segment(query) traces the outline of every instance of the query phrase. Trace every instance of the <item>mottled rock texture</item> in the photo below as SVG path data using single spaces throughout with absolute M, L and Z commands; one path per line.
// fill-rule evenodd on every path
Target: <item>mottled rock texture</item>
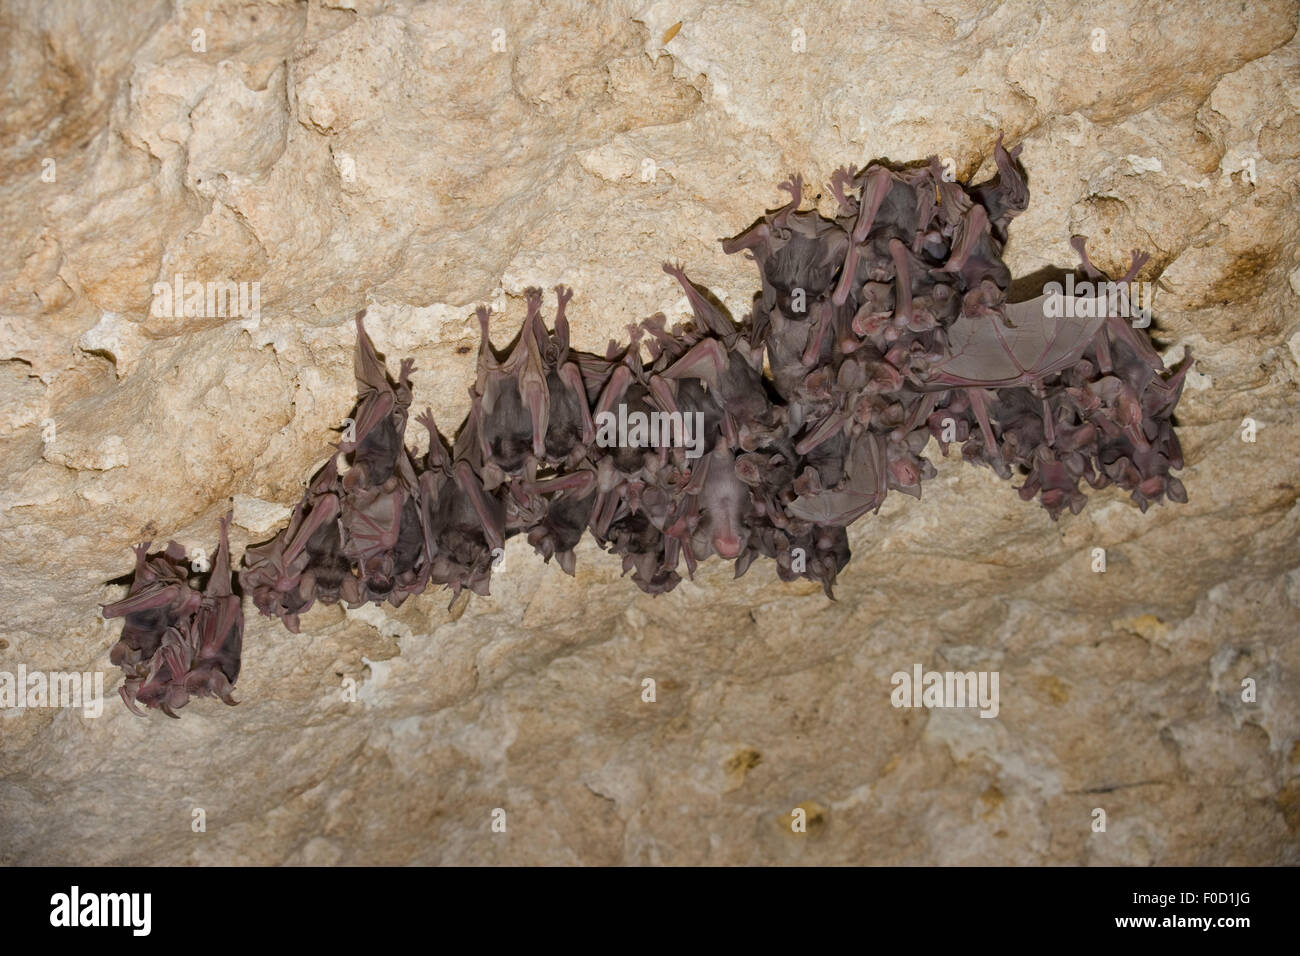
M 1300 47 L 1297 3 L 838 2 L 403 3 L 372 0 L 236 4 L 13 0 L 0 8 L 0 230 L 0 669 L 105 671 L 105 711 L 0 710 L 0 863 L 952 863 L 1187 864 L 1300 862 L 1300 425 Z M 427 593 L 398 609 L 313 609 L 298 637 L 249 611 L 238 708 L 200 700 L 177 721 L 133 718 L 120 703 L 98 604 L 119 598 L 139 539 L 210 549 L 233 498 L 235 555 L 277 530 L 353 401 L 351 314 L 363 305 L 380 351 L 417 358 L 416 399 L 450 423 L 466 414 L 479 301 L 502 307 L 501 340 L 520 325 L 526 286 L 572 285 L 574 345 L 595 351 L 655 310 L 685 319 L 688 305 L 658 264 L 673 257 L 742 313 L 755 287 L 751 266 L 717 244 L 784 200 L 776 185 L 793 169 L 821 185 L 840 164 L 950 156 L 960 178 L 988 176 L 997 131 L 1023 145 L 1032 198 L 1006 250 L 1016 276 L 1073 266 L 1070 234 L 1084 234 L 1098 266 L 1120 275 L 1134 247 L 1152 252 L 1142 279 L 1160 278 L 1154 337 L 1172 361 L 1190 344 L 1199 363 L 1178 410 L 1190 504 L 1140 511 L 1113 488 L 1056 524 L 992 474 L 931 453 L 940 471 L 920 502 L 896 494 L 849 532 L 854 554 L 831 603 L 814 584 L 782 584 L 764 563 L 736 582 L 716 562 L 668 596 L 645 597 L 587 539 L 573 580 L 513 539 L 487 597 L 448 610 L 446 594 Z M 931 670 L 998 670 L 1001 711 L 893 709 L 889 675 L 918 663 Z M 260 282 L 260 317 L 154 316 L 153 284 L 175 277 Z M 807 833 L 791 833 L 794 807 L 805 808 Z M 149 805 L 147 827 L 124 822 Z

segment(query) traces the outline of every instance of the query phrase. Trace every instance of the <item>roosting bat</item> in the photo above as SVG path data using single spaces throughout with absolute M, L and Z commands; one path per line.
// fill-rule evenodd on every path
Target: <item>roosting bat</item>
M 231 590 L 228 530 L 231 514 L 220 520 L 220 541 L 205 588 L 200 593 L 189 585 L 189 569 L 180 546 L 171 541 L 166 550 L 149 558 L 147 542 L 136 547 L 136 572 L 127 598 L 102 607 L 104 618 L 126 617 L 122 636 L 109 658 L 123 669 L 125 680 L 119 692 L 131 712 L 142 715 L 136 704 L 159 708 L 170 717 L 193 696 L 217 696 L 230 706 L 237 703 L 231 694 L 240 670 L 243 628 L 241 599 Z
M 923 453 L 930 438 L 1006 478 L 1020 476 L 1020 498 L 1038 500 L 1052 518 L 1084 507 L 1087 486 L 1119 485 L 1143 508 L 1160 500 L 1186 501 L 1186 489 L 1173 473 L 1184 465 L 1172 420 L 1192 358 L 1171 374 L 1144 332 L 1113 311 L 1068 310 L 1059 292 L 1009 304 L 1011 276 L 1001 256 L 1013 218 L 1028 207 L 1029 190 L 1017 147 L 1007 151 L 999 138 L 992 151 L 997 176 L 975 186 L 952 180 L 934 156 L 921 165 L 838 169 L 829 186 L 839 209 L 833 218 L 802 208 L 803 181 L 796 175 L 780 185 L 792 198 L 722 245 L 754 259 L 760 284 L 749 312 L 738 321 L 677 264 L 663 266 L 686 294 L 694 321 L 668 329 L 661 314 L 642 321 L 601 356 L 572 349 L 566 313 L 572 292 L 557 286 L 554 328 L 545 325 L 541 291 L 526 290 L 524 325 L 504 354 L 491 345 L 489 309 L 477 309 L 482 337 L 468 416 L 449 443 L 439 434 L 431 409 L 418 418 L 429 433 L 428 452 L 419 459 L 404 446 L 412 364 L 405 360 L 394 382 L 357 316 L 355 431 L 311 481 L 285 529 L 273 541 L 246 550 L 240 580 L 258 608 L 294 629 L 314 601 L 397 604 L 430 584 L 485 593 L 506 540 L 522 534 L 539 554 L 575 574 L 575 546 L 587 530 L 649 594 L 668 592 L 712 554 L 733 562 L 739 577 L 761 556 L 773 559 L 782 580 L 816 580 L 828 593 L 850 558 L 846 527 L 897 491 L 917 497 L 935 469 Z M 129 675 L 124 697 L 167 708 L 194 692 L 227 696 L 237 674 L 239 631 L 230 624 L 233 594 L 191 589 L 173 551 L 150 557 L 138 548 L 136 577 L 128 597 L 113 608 L 128 621 L 113 657 Z M 1090 281 L 1104 280 L 1076 237 L 1083 272 Z M 1121 285 L 1135 278 L 1147 259 L 1137 253 Z

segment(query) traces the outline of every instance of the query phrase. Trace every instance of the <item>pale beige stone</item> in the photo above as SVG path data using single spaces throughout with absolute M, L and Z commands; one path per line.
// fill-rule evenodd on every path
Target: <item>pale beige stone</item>
M 0 217 L 9 254 L 0 259 L 0 669 L 98 669 L 108 673 L 104 716 L 25 708 L 0 714 L 0 863 L 934 863 L 1197 864 L 1300 863 L 1300 576 L 1297 384 L 1300 379 L 1300 97 L 1296 2 L 988 2 L 868 4 L 625 0 L 537 5 L 348 0 L 296 5 L 15 0 L 0 15 L 11 56 L 0 111 Z M 619 561 L 584 541 L 573 580 L 512 539 L 489 598 L 426 594 L 398 608 L 314 609 L 295 637 L 249 605 L 239 708 L 197 701 L 176 721 L 134 718 L 119 705 L 108 651 L 121 625 L 98 619 L 141 539 L 211 551 L 219 517 L 233 506 L 235 555 L 278 529 L 353 404 L 351 315 L 363 307 L 380 350 L 417 359 L 416 397 L 449 433 L 466 413 L 477 345 L 474 305 L 493 301 L 498 343 L 519 331 L 525 287 L 571 284 L 574 344 L 594 352 L 654 311 L 682 317 L 686 303 L 659 263 L 679 259 L 740 315 L 757 287 L 752 264 L 717 245 L 784 200 L 776 184 L 798 170 L 829 211 L 828 178 L 839 165 L 949 157 L 962 177 L 990 175 L 997 132 L 1023 144 L 1033 202 L 1014 224 L 1006 258 L 1017 276 L 1072 266 L 1071 233 L 1083 233 L 1099 266 L 1122 273 L 1134 247 L 1152 252 L 1158 349 L 1172 360 L 1189 344 L 1198 361 L 1178 413 L 1190 504 L 1140 511 L 1112 489 L 1056 524 L 991 474 L 942 457 L 921 502 L 898 495 L 850 531 L 855 555 L 831 602 L 807 583 L 784 584 L 762 563 L 740 580 L 715 562 L 671 594 L 652 600 L 619 575 Z M 890 676 L 920 663 L 927 670 L 998 670 L 1000 713 L 892 708 Z M 153 315 L 153 286 L 180 273 L 197 281 L 260 282 L 260 317 Z M 207 810 L 207 832 L 190 831 L 193 807 Z M 790 832 L 795 807 L 806 811 L 807 833 Z M 1091 571 L 1093 548 L 1106 549 L 1106 573 Z M 150 805 L 148 826 L 123 823 Z

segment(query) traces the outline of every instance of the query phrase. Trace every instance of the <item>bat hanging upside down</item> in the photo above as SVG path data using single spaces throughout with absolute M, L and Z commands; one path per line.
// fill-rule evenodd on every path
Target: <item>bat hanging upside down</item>
M 1011 275 L 1001 257 L 1011 220 L 1029 204 L 1025 172 L 999 139 L 993 151 L 997 176 L 973 186 L 947 180 L 937 158 L 921 167 L 838 169 L 829 185 L 839 208 L 832 218 L 802 206 L 801 178 L 781 184 L 792 199 L 722 245 L 755 261 L 760 284 L 750 311 L 738 322 L 676 264 L 663 266 L 685 294 L 695 321 L 668 329 L 661 314 L 632 326 L 629 344 L 610 343 L 603 356 L 572 348 L 566 311 L 572 292 L 559 286 L 553 329 L 542 319 L 543 293 L 528 289 L 523 327 L 504 353 L 490 342 L 491 311 L 478 308 L 481 340 L 468 417 L 448 442 L 428 408 L 417 418 L 429 436 L 423 456 L 405 446 L 413 363 L 405 360 L 394 381 L 356 315 L 358 400 L 349 431 L 310 483 L 285 529 L 270 542 L 247 549 L 238 581 L 258 609 L 297 632 L 300 615 L 317 601 L 398 604 L 431 585 L 485 594 L 506 540 L 521 534 L 542 557 L 574 575 L 576 546 L 586 531 L 650 594 L 666 593 L 712 555 L 733 562 L 739 577 L 761 556 L 774 560 L 779 578 L 816 580 L 828 594 L 849 559 L 847 525 L 880 508 L 890 489 L 917 497 L 935 469 L 923 453 L 930 438 L 1004 478 L 1019 476 L 1021 499 L 1037 498 L 1052 518 L 1085 507 L 1082 486 L 1119 485 L 1144 511 L 1151 502 L 1188 499 L 1175 471 L 1184 464 L 1172 420 L 1192 359 L 1171 374 L 1143 331 L 1114 314 L 1061 309 L 1060 293 L 1008 304 Z M 124 699 L 172 711 L 197 693 L 226 699 L 238 675 L 242 617 L 229 586 L 226 521 L 208 588 L 195 592 L 171 548 L 149 558 L 141 546 L 130 594 L 104 611 L 128 620 L 112 658 L 127 672 Z M 700 421 L 700 455 L 666 442 L 604 440 L 599 424 L 617 412 L 655 422 Z M 1087 279 L 1104 280 L 1076 236 Z M 1126 285 L 1147 260 L 1135 252 Z

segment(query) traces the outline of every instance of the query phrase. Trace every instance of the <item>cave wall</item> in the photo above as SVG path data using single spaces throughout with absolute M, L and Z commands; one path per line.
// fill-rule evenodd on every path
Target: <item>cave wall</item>
M 11 2 L 0 9 L 4 80 L 0 133 L 0 523 L 0 671 L 103 671 L 105 710 L 0 709 L 0 863 L 957 863 L 1188 864 L 1300 862 L 1300 579 L 1297 381 L 1300 376 L 1300 46 L 1296 2 L 1146 4 L 750 2 L 480 3 Z M 1074 266 L 1069 236 L 1082 233 L 1098 266 L 1119 275 L 1135 247 L 1152 253 L 1142 278 L 1160 277 L 1153 334 L 1163 355 L 1197 357 L 1178 414 L 1189 503 L 1140 510 L 1112 488 L 1056 523 L 991 473 L 940 455 L 921 502 L 897 494 L 849 531 L 854 554 L 830 601 L 811 583 L 784 584 L 764 562 L 739 580 L 715 561 L 668 596 L 643 596 L 587 538 L 573 579 L 514 539 L 485 599 L 428 592 L 398 608 L 315 608 L 296 637 L 250 606 L 237 708 L 200 700 L 176 721 L 127 713 L 107 654 L 120 626 L 98 618 L 141 539 L 212 548 L 217 517 L 233 506 L 235 555 L 279 529 L 354 400 L 352 313 L 368 306 L 368 330 L 389 361 L 414 356 L 416 401 L 448 424 L 465 416 L 477 342 L 476 303 L 493 303 L 498 344 L 519 330 L 525 287 L 569 284 L 574 345 L 594 352 L 654 311 L 685 320 L 690 308 L 659 263 L 678 259 L 739 316 L 757 287 L 752 264 L 718 246 L 785 199 L 776 184 L 798 170 L 820 195 L 836 166 L 943 156 L 964 179 L 989 176 L 997 133 L 1023 145 L 1032 202 L 1012 226 L 1006 258 L 1016 276 Z M 890 675 L 913 668 L 1000 672 L 1000 713 L 893 708 Z M 259 315 L 179 318 L 152 314 L 153 284 L 185 278 L 260 282 Z M 793 808 L 804 808 L 808 832 L 791 832 Z

